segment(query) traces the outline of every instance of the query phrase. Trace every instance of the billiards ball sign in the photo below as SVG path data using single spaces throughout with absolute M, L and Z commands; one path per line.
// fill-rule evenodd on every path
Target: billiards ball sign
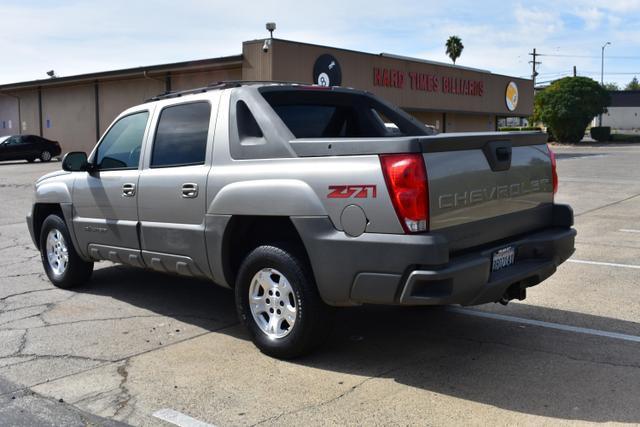
M 322 86 L 339 86 L 342 82 L 342 74 L 340 65 L 335 57 L 329 54 L 322 54 L 316 60 L 313 69 L 313 83 Z
M 509 111 L 513 111 L 517 108 L 519 95 L 517 86 L 515 82 L 511 81 L 507 86 L 505 95 L 505 99 L 507 107 Z

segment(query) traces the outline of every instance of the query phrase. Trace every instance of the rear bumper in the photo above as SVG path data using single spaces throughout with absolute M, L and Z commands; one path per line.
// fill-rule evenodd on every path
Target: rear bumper
M 473 305 L 499 301 L 506 292 L 534 286 L 552 275 L 558 266 L 573 254 L 576 231 L 572 228 L 573 216 L 570 206 L 555 205 L 553 226 L 455 256 L 450 256 L 450 246 L 444 234 L 432 233 L 421 235 L 364 234 L 356 239 L 334 229 L 327 218 L 292 218 L 307 249 L 320 294 L 326 303 L 339 306 L 363 304 L 436 305 L 450 304 Z M 508 246 L 516 247 L 516 258 L 514 265 L 491 273 L 491 257 L 493 252 Z
M 515 293 L 542 282 L 554 273 L 559 265 L 574 253 L 574 239 L 577 232 L 573 229 L 558 229 L 554 228 L 526 236 L 526 237 L 470 254 L 452 259 L 448 265 L 439 269 L 417 269 L 410 272 L 400 285 L 399 303 L 410 305 L 436 305 L 451 304 L 474 305 L 499 301 L 510 288 Z M 494 252 L 506 246 L 514 246 L 516 251 L 516 258 L 513 265 L 495 272 L 491 272 L 491 257 Z

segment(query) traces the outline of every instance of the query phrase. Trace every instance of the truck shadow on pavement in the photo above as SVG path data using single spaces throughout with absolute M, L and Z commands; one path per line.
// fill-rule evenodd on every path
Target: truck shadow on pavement
M 471 316 L 445 308 L 387 307 L 360 307 L 338 310 L 332 333 L 327 343 L 314 354 L 291 362 L 302 366 L 364 377 L 349 393 L 351 399 L 387 399 L 392 395 L 417 414 L 433 414 L 436 406 L 456 406 L 449 409 L 450 414 L 486 413 L 488 406 L 524 414 L 577 421 L 640 423 L 640 344 L 631 342 Z M 221 321 L 229 325 L 236 321 L 233 292 L 202 281 L 159 274 L 122 266 L 97 269 L 90 284 L 78 289 L 79 293 L 107 296 L 161 315 L 175 318 L 209 330 L 248 340 L 242 328 L 218 329 Z M 520 316 L 618 332 L 638 334 L 640 327 L 637 323 L 518 303 L 515 312 Z M 393 379 L 392 383 L 371 381 L 379 379 Z M 493 305 L 472 309 L 495 310 Z M 405 386 L 421 390 L 416 392 Z

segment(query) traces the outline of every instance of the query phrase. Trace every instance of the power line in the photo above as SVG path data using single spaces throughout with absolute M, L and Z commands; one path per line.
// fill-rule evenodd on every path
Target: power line
M 640 72 L 606 72 L 605 75 L 640 75 Z M 582 72 L 579 74 L 586 75 L 599 75 L 600 73 L 601 72 L 591 71 L 584 71 L 586 72 Z
M 600 57 L 601 56 L 593 55 L 576 55 L 556 54 L 537 54 L 537 56 L 553 57 L 574 58 L 590 58 L 599 59 Z M 606 59 L 636 59 L 640 60 L 640 56 L 612 56 L 608 55 Z
M 551 77 L 561 75 L 567 75 L 571 73 L 567 72 L 563 71 L 564 72 L 555 72 L 543 73 L 539 73 L 538 76 L 543 77 Z

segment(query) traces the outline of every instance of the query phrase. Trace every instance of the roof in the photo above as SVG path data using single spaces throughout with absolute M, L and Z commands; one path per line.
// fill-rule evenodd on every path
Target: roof
M 243 59 L 243 55 L 238 55 L 204 59 L 163 64 L 130 68 L 99 72 L 35 80 L 5 84 L 0 86 L 0 91 L 19 89 L 23 89 L 33 87 L 54 85 L 63 83 L 85 81 L 90 81 L 111 78 L 117 78 L 135 75 L 143 75 L 147 73 L 157 73 L 175 71 L 195 70 L 225 66 L 240 65 Z
M 624 91 L 610 91 L 611 98 L 611 102 L 610 107 L 640 107 L 640 90 L 626 90 Z

